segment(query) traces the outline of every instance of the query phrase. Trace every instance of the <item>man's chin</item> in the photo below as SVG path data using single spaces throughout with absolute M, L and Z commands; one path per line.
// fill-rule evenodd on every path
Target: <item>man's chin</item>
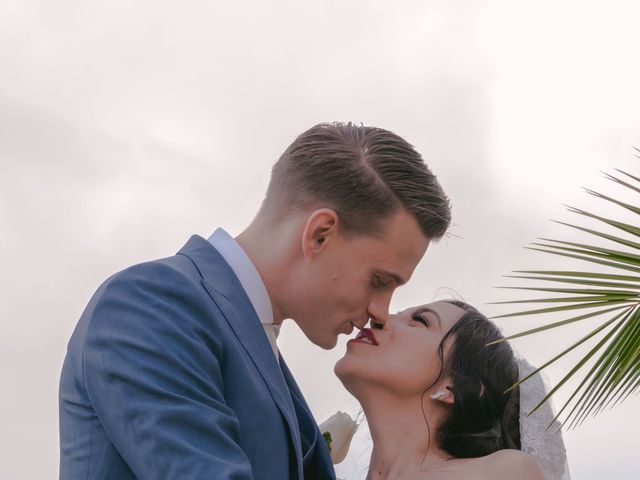
M 310 339 L 313 343 L 321 348 L 326 350 L 330 350 L 334 348 L 337 344 L 337 336 L 332 336 L 327 338 L 327 337 L 319 339 Z

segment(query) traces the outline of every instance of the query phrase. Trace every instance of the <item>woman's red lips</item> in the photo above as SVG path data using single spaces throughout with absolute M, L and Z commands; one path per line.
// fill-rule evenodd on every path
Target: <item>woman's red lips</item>
M 375 346 L 379 345 L 378 344 L 376 340 L 375 336 L 372 330 L 368 328 L 363 328 L 358 334 L 355 339 L 357 340 L 361 340 L 366 343 L 370 343 Z M 369 342 L 366 341 L 369 340 Z

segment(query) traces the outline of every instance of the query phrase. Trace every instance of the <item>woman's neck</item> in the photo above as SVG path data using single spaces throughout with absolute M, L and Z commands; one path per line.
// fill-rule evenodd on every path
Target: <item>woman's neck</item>
M 442 413 L 431 405 L 429 397 L 422 399 L 424 411 L 421 407 L 421 396 L 398 398 L 383 392 L 377 391 L 368 393 L 367 398 L 360 398 L 369 426 L 373 441 L 373 447 L 367 480 L 386 480 L 411 478 L 413 473 L 426 470 L 431 466 L 441 463 L 451 456 L 438 448 L 435 439 L 435 429 Z

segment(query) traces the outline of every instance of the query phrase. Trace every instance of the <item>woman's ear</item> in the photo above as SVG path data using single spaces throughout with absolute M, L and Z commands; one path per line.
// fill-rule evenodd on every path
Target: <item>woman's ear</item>
M 308 218 L 302 236 L 302 244 L 303 254 L 308 258 L 312 258 L 322 251 L 333 237 L 337 234 L 339 227 L 339 219 L 337 214 L 334 210 L 324 208 L 313 211 Z
M 455 403 L 455 396 L 452 387 L 451 383 L 447 381 L 448 382 L 441 382 L 441 384 L 435 388 L 433 393 L 431 395 L 431 399 L 438 402 L 441 402 L 445 404 L 452 405 Z

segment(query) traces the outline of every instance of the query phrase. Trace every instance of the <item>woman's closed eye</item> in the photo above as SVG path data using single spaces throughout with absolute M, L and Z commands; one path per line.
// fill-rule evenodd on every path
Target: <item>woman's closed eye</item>
M 411 318 L 415 321 L 421 323 L 426 327 L 428 328 L 430 325 L 429 319 L 423 314 L 425 313 L 414 313 Z

